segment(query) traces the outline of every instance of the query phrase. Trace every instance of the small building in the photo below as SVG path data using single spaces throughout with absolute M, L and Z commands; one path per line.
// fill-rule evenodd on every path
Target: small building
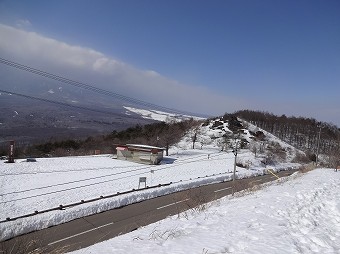
M 163 158 L 163 154 L 164 148 L 157 147 L 153 146 L 144 145 L 132 144 L 128 144 L 124 145 L 117 145 L 116 149 L 117 151 L 117 159 L 123 160 L 127 160 L 139 163 L 155 165 L 160 163 L 160 162 Z

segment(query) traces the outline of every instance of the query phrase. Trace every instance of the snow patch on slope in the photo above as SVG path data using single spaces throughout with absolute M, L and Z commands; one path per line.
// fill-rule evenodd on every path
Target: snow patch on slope
M 169 113 L 161 111 L 155 110 L 138 109 L 134 108 L 125 106 L 123 107 L 127 110 L 126 114 L 129 115 L 131 114 L 128 112 L 132 112 L 140 115 L 145 119 L 155 120 L 158 121 L 169 122 L 173 121 L 177 122 L 185 120 L 192 118 L 196 120 L 200 120 L 204 119 L 204 118 L 192 116 Z

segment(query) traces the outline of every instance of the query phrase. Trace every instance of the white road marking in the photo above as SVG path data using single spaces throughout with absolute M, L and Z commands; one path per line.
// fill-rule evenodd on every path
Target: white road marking
M 218 189 L 220 190 L 215 190 L 214 193 L 215 193 L 226 190 L 233 188 L 231 187 L 226 187 L 228 188 Z
M 73 238 L 87 233 L 101 228 L 114 224 L 114 222 L 113 222 L 106 224 L 92 229 L 76 234 L 59 240 L 58 240 L 48 244 L 49 246 L 52 245 L 53 245 L 60 242 Z
M 157 208 L 157 210 L 165 208 L 170 206 L 175 205 L 179 203 L 184 202 L 190 199 L 186 199 L 184 200 L 178 201 L 164 206 L 160 207 Z
M 262 180 L 263 179 L 260 179 L 252 181 L 253 182 L 261 182 Z

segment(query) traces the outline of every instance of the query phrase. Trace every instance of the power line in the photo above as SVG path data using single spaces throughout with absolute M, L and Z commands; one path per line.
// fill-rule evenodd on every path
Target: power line
M 75 108 L 89 111 L 111 115 L 116 116 L 119 118 L 137 119 L 140 120 L 140 118 L 138 117 L 131 116 L 117 113 L 95 109 L 87 107 L 79 106 L 52 100 L 36 97 L 18 93 L 13 92 L 0 89 L 0 92 L 3 93 L 10 95 L 13 95 L 21 97 L 28 99 L 40 101 L 58 105 L 63 106 Z
M 94 183 L 88 184 L 81 186 L 74 187 L 66 189 L 60 190 L 44 193 L 39 194 L 31 196 L 20 198 L 7 201 L 0 202 L 0 204 L 3 204 L 11 202 L 19 201 L 21 200 L 33 198 L 43 196 L 49 195 L 72 190 L 82 188 L 96 185 L 113 181 L 118 180 L 119 180 L 130 177 L 135 176 L 141 175 L 143 173 L 139 173 L 134 175 L 128 176 L 126 176 L 114 179 L 104 181 L 100 182 L 96 182 Z
M 131 168 L 136 166 L 121 166 L 119 167 L 112 167 L 94 168 L 77 169 L 65 170 L 46 171 L 38 172 L 39 171 L 31 172 L 14 173 L 4 174 L 0 174 L 0 177 L 12 176 L 23 175 L 33 175 L 44 174 L 63 173 L 76 172 L 93 171 L 106 170 L 110 170 L 118 168 Z
M 118 175 L 135 172 L 148 169 L 151 168 L 155 168 L 153 167 L 155 166 L 151 165 L 150 166 L 146 166 L 139 168 L 122 172 L 115 173 L 106 175 L 79 180 L 64 183 L 51 185 L 50 186 L 46 186 L 30 189 L 14 192 L 2 194 L 1 196 L 9 195 L 14 194 L 23 193 L 35 190 L 43 189 L 60 186 L 75 183 L 98 179 L 100 178 L 113 176 Z M 57 191 L 44 193 L 32 196 L 27 197 L 25 198 L 30 198 L 47 195 L 66 191 L 90 186 L 108 182 L 122 179 L 127 178 L 146 173 L 147 172 L 143 172 L 133 175 L 123 176 L 125 177 L 116 178 L 100 182 L 78 186 L 71 188 Z M 176 164 L 161 165 L 164 167 L 156 169 L 154 171 L 158 171 L 179 166 L 196 162 L 201 161 L 201 157 L 206 157 L 206 154 L 202 154 L 197 156 L 186 159 L 185 158 L 183 162 Z M 20 198 L 18 199 L 1 202 L 4 203 L 12 202 L 16 201 L 21 200 L 24 198 Z M 219 154 L 221 153 L 214 153 L 216 154 L 212 154 L 212 156 L 216 155 L 217 156 L 221 155 Z M 222 159 L 217 159 L 220 160 Z
M 127 171 L 110 174 L 94 177 L 78 180 L 68 182 L 57 184 L 50 185 L 46 186 L 29 189 L 9 193 L 1 194 L 0 196 L 4 196 L 6 195 L 22 193 L 30 191 L 44 189 L 54 187 L 61 186 L 69 184 L 77 183 L 86 181 L 98 179 L 106 177 L 114 176 L 129 173 L 139 171 L 149 167 L 142 167 L 144 168 L 139 168 Z M 113 180 L 115 180 L 114 178 Z
M 0 57 L 0 63 L 4 64 L 11 67 L 32 73 L 38 75 L 51 79 L 73 86 L 77 87 L 98 93 L 116 98 L 132 103 L 139 105 L 156 109 L 164 110 L 170 112 L 182 115 L 183 114 L 193 115 L 197 115 L 197 114 L 190 112 L 183 111 L 158 105 L 130 97 L 106 90 L 90 85 L 63 77 L 37 69 L 8 60 Z

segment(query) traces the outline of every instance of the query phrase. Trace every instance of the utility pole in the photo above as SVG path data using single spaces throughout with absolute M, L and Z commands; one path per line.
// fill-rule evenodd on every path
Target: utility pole
M 234 149 L 232 151 L 234 155 L 234 163 L 233 178 L 232 197 L 234 194 L 235 190 L 235 186 L 236 170 L 237 155 L 238 153 L 238 142 L 236 138 L 235 139 Z
M 319 132 L 317 145 L 316 158 L 316 167 L 318 165 L 318 161 L 319 151 L 320 140 L 321 134 L 321 130 L 322 126 L 318 126 L 319 128 Z
M 14 149 L 15 141 L 13 140 L 12 139 L 9 143 L 9 150 L 8 163 L 12 163 L 16 162 L 14 160 Z

